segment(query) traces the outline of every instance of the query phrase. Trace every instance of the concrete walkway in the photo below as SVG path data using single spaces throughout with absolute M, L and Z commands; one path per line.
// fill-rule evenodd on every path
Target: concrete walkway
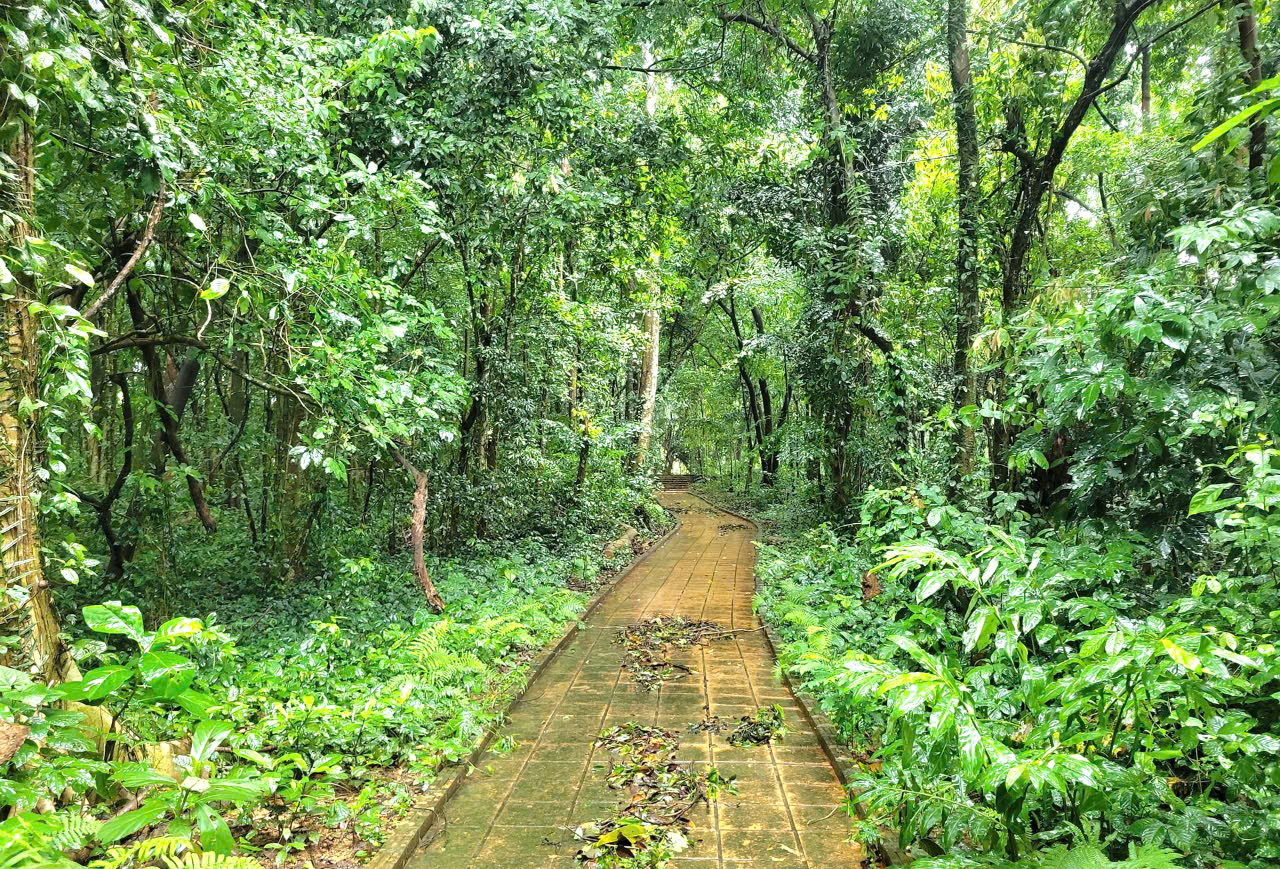
M 620 668 L 624 650 L 616 641 L 618 628 L 660 614 L 715 621 L 729 630 L 758 627 L 752 612 L 754 550 L 750 528 L 692 495 L 667 492 L 663 503 L 682 510 L 683 528 L 617 585 L 573 641 L 530 687 L 500 735 L 519 742 L 513 752 L 487 760 L 470 775 L 445 811 L 447 822 L 426 835 L 427 843 L 409 863 L 410 869 L 517 867 L 571 867 L 579 845 L 571 832 L 576 825 L 612 814 L 621 794 L 606 787 L 609 753 L 591 746 L 602 730 L 631 720 L 676 730 L 682 739 L 676 757 L 699 765 L 712 763 L 724 777 L 736 776 L 739 793 L 693 810 L 692 847 L 679 855 L 673 865 L 686 869 L 745 866 L 820 869 L 861 866 L 863 849 L 846 841 L 850 821 L 840 806 L 842 791 L 814 733 L 787 688 L 772 673 L 774 662 L 763 632 L 743 633 L 671 656 L 695 671 L 648 692 Z M 775 703 L 785 709 L 788 732 L 780 744 L 733 748 L 721 734 L 691 733 L 688 728 L 709 714 L 735 718 Z

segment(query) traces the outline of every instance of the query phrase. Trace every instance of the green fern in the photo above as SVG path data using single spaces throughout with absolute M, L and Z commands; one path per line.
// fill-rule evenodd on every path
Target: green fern
M 54 816 L 60 828 L 49 837 L 48 844 L 53 850 L 62 851 L 79 849 L 95 839 L 96 834 L 101 825 L 100 821 L 92 817 L 77 813 L 66 813 Z
M 77 865 L 65 859 L 62 851 L 80 848 L 92 840 L 101 823 L 95 819 L 78 813 L 64 812 L 51 815 L 42 815 L 32 812 L 21 812 L 0 824 L 0 865 L 8 869 L 24 869 L 28 867 L 73 867 Z
M 193 842 L 184 837 L 162 836 L 144 840 L 127 846 L 120 846 L 109 848 L 106 856 L 89 863 L 89 869 L 132 869 L 158 861 L 177 861 L 182 859 L 184 855 L 194 850 Z
M 180 859 L 162 858 L 162 862 L 165 869 L 261 869 L 261 864 L 253 858 L 224 855 L 206 851 L 201 853 L 187 852 Z
M 224 855 L 208 851 L 202 851 L 190 840 L 184 837 L 155 837 L 127 846 L 110 848 L 107 856 L 89 864 L 89 869 L 138 869 L 157 866 L 167 869 L 260 869 L 260 864 L 253 858 Z

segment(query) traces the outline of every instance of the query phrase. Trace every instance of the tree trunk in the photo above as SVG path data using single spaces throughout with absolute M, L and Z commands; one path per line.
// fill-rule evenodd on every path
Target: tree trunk
M 154 346 L 143 345 L 139 348 L 145 365 L 148 389 L 158 408 L 158 414 L 161 427 L 160 436 L 168 450 L 181 465 L 191 466 L 180 439 L 178 409 L 169 402 L 170 391 L 166 389 L 158 355 Z M 218 528 L 207 503 L 202 482 L 193 474 L 184 472 L 193 506 L 197 515 L 208 532 L 213 533 Z M 126 287 L 128 305 L 134 328 L 139 331 L 146 331 L 148 327 L 147 318 L 137 294 L 133 289 Z M 199 367 L 193 364 L 189 379 L 194 383 L 194 372 Z M 180 374 L 174 384 L 175 388 L 182 382 L 184 375 Z M 185 407 L 186 395 L 181 401 Z
M 790 384 L 788 383 L 782 406 L 775 415 L 770 389 L 767 379 L 762 376 L 758 380 L 761 406 L 762 432 L 760 451 L 762 485 L 768 487 L 774 485 L 779 466 L 779 449 L 777 441 L 777 435 L 785 423 L 790 397 Z M 766 336 L 762 314 L 758 306 L 753 306 L 751 312 L 757 336 L 760 340 Z
M 249 400 L 248 383 L 238 371 L 231 371 L 228 410 L 231 421 L 238 426 L 238 430 L 241 434 L 245 431 L 249 409 Z M 241 506 L 241 496 L 237 483 L 242 473 L 240 456 L 237 452 L 226 467 L 226 502 L 228 507 L 237 508 Z M 249 360 L 247 351 L 237 351 L 233 358 L 239 368 L 248 371 Z
M 632 462 L 632 471 L 638 471 L 644 467 L 651 444 L 656 400 L 660 339 L 660 318 L 656 308 L 651 308 L 645 312 L 643 322 L 645 337 L 645 345 L 640 367 L 638 388 L 640 396 L 638 426 L 635 451 Z
M 93 506 L 98 516 L 100 528 L 108 545 L 109 554 L 106 577 L 119 580 L 124 574 L 125 567 L 135 549 L 135 545 L 120 540 L 113 523 L 113 507 L 123 491 L 124 485 L 132 471 L 134 446 L 134 419 L 128 381 L 126 375 L 119 373 L 112 376 L 112 381 L 120 391 L 123 444 L 123 454 L 121 467 L 112 486 L 100 500 L 85 499 Z
M 575 479 L 574 490 L 579 499 L 585 486 L 589 467 L 590 439 L 589 435 L 583 434 L 580 439 L 577 470 Z M 584 427 L 588 424 L 584 420 Z
M 445 608 L 445 603 L 435 587 L 426 567 L 424 552 L 424 529 L 428 488 L 428 475 L 414 465 L 398 450 L 393 449 L 392 454 L 397 461 L 414 478 L 415 488 L 412 500 L 411 533 L 411 541 L 415 576 L 430 606 L 437 612 L 442 612 Z
M 1257 44 L 1257 23 L 1251 0 L 1239 0 L 1236 9 L 1240 51 L 1245 64 L 1243 81 L 1247 89 L 1251 90 L 1257 87 L 1262 80 L 1261 59 Z M 1265 163 L 1266 142 L 1265 121 L 1260 114 L 1255 114 L 1250 126 L 1250 134 L 1248 148 L 1249 156 L 1248 163 L 1250 170 L 1260 169 Z
M 1053 132 L 1043 154 L 1032 153 L 1020 115 L 1012 104 L 1006 112 L 1006 127 L 1002 149 L 1015 157 L 1019 165 L 1019 182 L 1009 217 L 1008 240 L 999 259 L 1002 273 L 1001 301 L 1003 318 L 1008 323 L 1020 309 L 1028 281 L 1028 265 L 1043 202 L 1052 189 L 1056 170 L 1062 161 L 1070 141 L 1097 99 L 1111 87 L 1106 80 L 1129 41 L 1132 30 L 1141 13 L 1159 5 L 1165 0 L 1130 0 L 1114 6 L 1110 32 L 1102 46 L 1089 61 L 1077 96 Z M 1009 453 L 1017 434 L 1012 425 L 1003 419 L 994 419 L 991 428 L 990 447 L 993 491 L 1012 490 L 1016 482 L 1008 469 Z M 1007 376 L 1001 367 L 995 378 L 995 400 L 1001 404 L 1007 395 Z
M 4 329 L 3 362 L 0 366 L 0 428 L 3 432 L 0 448 L 0 568 L 3 572 L 5 597 L 0 606 L 0 631 L 19 638 L 18 647 L 7 650 L 2 663 L 29 672 L 33 678 L 47 682 L 58 679 L 58 627 L 43 569 L 35 496 L 37 492 L 38 384 L 39 357 L 35 337 L 36 325 L 28 309 L 35 291 L 31 276 L 19 270 L 3 289 L 4 296 L 0 301 L 0 329 Z M 2 207 L 14 220 L 0 241 L 5 253 L 17 260 L 18 249 L 25 244 L 34 196 L 33 133 L 11 97 L 8 121 L 19 126 L 8 154 L 12 166 L 4 179 Z
M 953 403 L 956 409 L 976 404 L 976 377 L 970 366 L 969 351 L 981 322 L 978 256 L 978 192 L 979 150 L 976 117 L 967 44 L 967 0 L 949 0 L 947 20 L 947 37 L 958 153 L 956 291 L 957 300 L 956 339 L 953 361 L 953 374 L 956 383 Z M 972 426 L 960 424 L 956 428 L 957 479 L 973 472 L 975 455 L 975 435 Z
M 1140 108 L 1143 128 L 1145 129 L 1149 126 L 1152 104 L 1152 99 L 1150 73 L 1150 51 L 1149 47 L 1142 48 L 1141 63 Z

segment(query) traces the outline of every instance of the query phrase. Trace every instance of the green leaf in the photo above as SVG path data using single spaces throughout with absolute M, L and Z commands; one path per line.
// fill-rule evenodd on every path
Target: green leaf
M 233 729 L 231 723 L 215 720 L 204 720 L 196 728 L 192 738 L 191 756 L 195 759 L 205 761 L 210 760 L 217 748 Z
M 1189 506 L 1188 515 L 1192 516 L 1207 512 L 1216 512 L 1239 503 L 1241 499 L 1236 497 L 1221 500 L 1219 496 L 1234 484 L 1214 484 L 1201 489 L 1193 496 Z
M 918 589 L 916 595 L 917 602 L 922 602 L 933 596 L 938 591 L 947 584 L 947 579 L 945 575 L 939 571 L 928 576 Z
M 1193 146 L 1192 151 L 1198 151 L 1219 138 L 1254 115 L 1280 102 L 1280 98 L 1271 98 L 1251 105 L 1214 128 Z
M 226 278 L 219 278 L 212 281 L 209 287 L 200 293 L 200 299 L 208 301 L 215 300 L 225 295 L 228 291 L 230 287 L 230 280 Z
M 1202 665 L 1199 657 L 1185 650 L 1172 641 L 1166 638 L 1162 638 L 1161 643 L 1165 651 L 1176 663 L 1190 671 L 1198 671 Z
M 71 276 L 84 285 L 91 287 L 95 285 L 95 279 L 89 272 L 77 266 L 71 264 L 67 264 L 63 267 Z
M 203 622 L 199 619 L 179 617 L 170 620 L 161 625 L 155 632 L 155 636 L 157 644 L 167 644 L 173 640 L 198 635 L 204 628 Z
M 967 651 L 982 650 L 988 645 L 994 632 L 998 625 L 998 618 L 994 610 L 989 607 L 984 607 L 973 614 L 970 619 L 964 635 L 964 646 Z
M 144 653 L 139 660 L 138 667 L 144 682 L 151 682 L 163 676 L 167 676 L 184 671 L 194 671 L 194 665 L 189 659 L 172 652 L 153 652 Z
M 63 686 L 69 698 L 86 702 L 101 699 L 110 695 L 131 678 L 134 672 L 131 668 L 119 665 L 106 665 L 87 672 L 81 681 L 68 683 Z
M 205 716 L 215 704 L 214 699 L 208 695 L 189 688 L 180 693 L 174 700 L 185 710 L 195 716 Z
M 129 788 L 137 788 L 151 786 L 171 787 L 177 785 L 174 779 L 155 770 L 146 764 L 134 762 L 122 764 L 113 777 L 122 784 Z
M 1217 648 L 1212 650 L 1212 654 L 1216 656 L 1232 662 L 1244 667 L 1255 669 L 1260 669 L 1260 663 L 1236 652 L 1226 649 Z
M 172 652 L 153 652 L 145 653 L 138 661 L 138 666 L 141 677 L 157 696 L 168 698 L 175 698 L 190 684 L 195 674 L 195 666 L 189 659 Z
M 242 803 L 257 799 L 267 790 L 267 781 L 260 779 L 222 779 L 214 781 L 202 796 L 206 800 L 214 802 L 229 802 Z
M 106 845 L 130 835 L 162 818 L 167 812 L 168 805 L 160 800 L 148 800 L 138 809 L 122 814 L 104 823 L 97 833 L 97 839 Z
M 123 605 L 120 601 L 111 601 L 104 604 L 85 606 L 82 611 L 87 626 L 96 632 L 111 634 L 125 635 L 140 643 L 145 637 L 141 612 L 137 607 Z
M 1091 382 L 1086 387 L 1083 394 L 1083 402 L 1086 409 L 1091 409 L 1096 403 L 1100 395 L 1101 389 L 1100 385 L 1096 382 Z
M 196 806 L 196 827 L 200 831 L 201 847 L 206 851 L 212 851 L 219 854 L 228 855 L 232 852 L 233 838 L 226 822 L 216 810 L 204 803 Z
M 1254 89 L 1246 93 L 1246 96 L 1252 96 L 1260 94 L 1264 92 L 1280 88 L 1280 75 L 1270 77 L 1261 81 Z

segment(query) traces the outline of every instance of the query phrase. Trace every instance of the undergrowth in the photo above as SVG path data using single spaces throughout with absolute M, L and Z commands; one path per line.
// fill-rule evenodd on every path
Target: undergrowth
M 233 853 L 256 855 L 249 864 L 304 865 L 344 853 L 357 860 L 371 856 L 418 791 L 427 788 L 442 767 L 467 757 L 525 683 L 533 655 L 580 615 L 588 598 L 634 555 L 630 549 L 607 562 L 600 553 L 607 533 L 566 532 L 560 539 L 472 544 L 454 557 L 432 559 L 429 568 L 448 607 L 442 615 L 429 609 L 403 552 L 379 553 L 379 534 L 359 526 L 328 536 L 326 567 L 309 583 L 263 585 L 255 573 L 230 569 L 240 560 L 205 547 L 208 557 L 172 588 L 139 570 L 128 584 L 111 585 L 123 600 L 93 603 L 108 587 L 90 576 L 73 590 L 81 616 L 66 623 L 84 680 L 46 689 L 2 667 L 0 702 L 8 711 L 16 753 L 0 770 L 0 789 L 23 809 L 75 794 L 71 808 L 42 818 L 24 810 L 0 824 L 0 854 L 9 866 L 69 865 L 62 852 L 75 850 L 106 865 L 240 866 Z M 84 728 L 109 715 L 121 722 L 122 738 L 107 743 L 106 756 Z M 652 541 L 671 523 L 664 511 L 645 511 L 642 535 Z M 110 807 L 133 794 L 133 801 L 113 817 Z M 139 564 L 159 571 L 151 553 Z M 60 712 L 58 704 L 73 701 L 82 705 Z M 162 618 L 172 611 L 203 616 Z
M 1008 508 L 1002 522 L 949 503 L 939 492 L 923 487 L 868 492 L 856 528 L 844 534 L 820 525 L 781 547 L 763 546 L 758 566 L 763 586 L 756 605 L 783 637 L 779 665 L 813 697 L 864 761 L 864 774 L 851 784 L 872 822 L 897 832 L 900 843 L 949 853 L 931 866 L 1042 866 L 1271 866 L 1280 855 L 1280 748 L 1275 689 L 1280 673 L 1276 644 L 1280 599 L 1268 542 L 1273 540 L 1276 472 L 1264 461 L 1245 471 L 1215 536 L 1222 546 L 1220 561 L 1199 563 L 1199 576 L 1161 572 L 1161 554 L 1138 535 L 1113 526 L 1038 523 Z

